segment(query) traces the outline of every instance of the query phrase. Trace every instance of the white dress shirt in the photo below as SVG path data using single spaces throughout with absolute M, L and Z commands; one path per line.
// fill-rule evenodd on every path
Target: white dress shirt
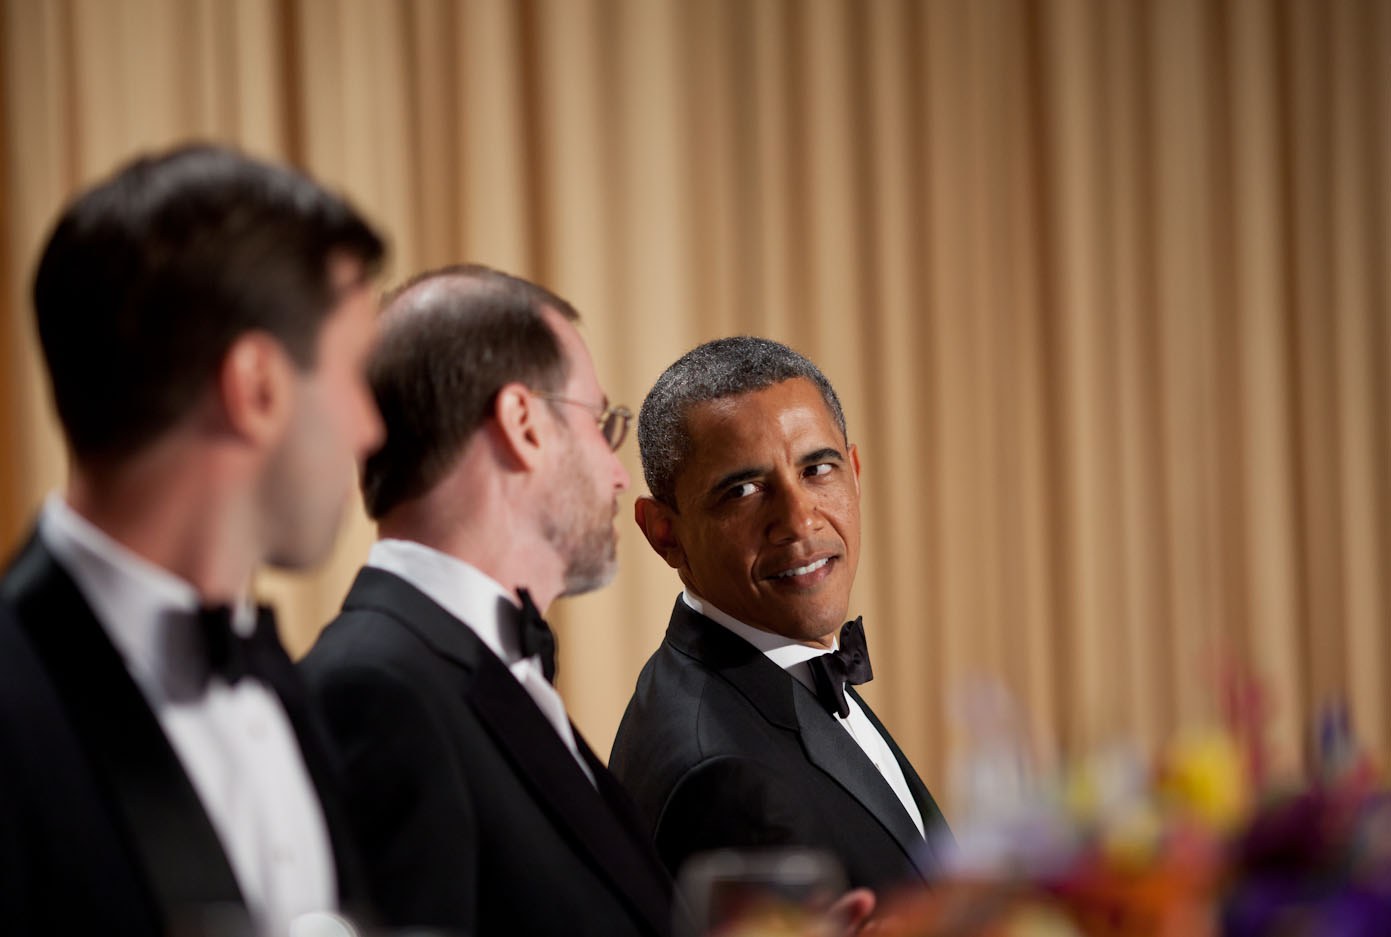
M 762 652 L 771 661 L 816 694 L 816 688 L 809 661 L 831 651 L 809 646 L 796 640 L 752 627 L 730 616 L 687 589 L 683 591 L 683 601 L 696 612 L 718 623 Z M 844 718 L 834 713 L 830 714 L 845 730 L 869 758 L 897 796 L 921 835 L 925 832 L 921 815 L 909 789 L 902 770 L 889 745 L 852 696 L 847 693 L 845 698 L 849 708 L 849 716 Z M 838 649 L 838 637 L 832 650 Z
M 193 585 L 136 555 L 72 510 L 56 493 L 45 501 L 38 523 L 39 536 L 60 565 L 70 574 L 148 703 L 192 783 L 217 834 L 259 933 L 284 936 L 300 914 L 335 910 L 337 890 L 333 853 L 322 810 L 291 724 L 274 691 L 254 678 L 243 679 L 231 687 L 220 676 L 207 679 L 197 622 L 199 597 Z M 245 635 L 255 627 L 250 606 L 241 609 L 233 626 Z
M 591 784 L 596 783 L 591 769 L 580 754 L 562 699 L 551 683 L 546 679 L 539 655 L 521 656 L 517 599 L 493 579 L 466 562 L 417 542 L 389 538 L 376 541 L 369 554 L 368 565 L 397 575 L 415 587 L 472 630 L 505 665 L 529 695 L 571 753 Z

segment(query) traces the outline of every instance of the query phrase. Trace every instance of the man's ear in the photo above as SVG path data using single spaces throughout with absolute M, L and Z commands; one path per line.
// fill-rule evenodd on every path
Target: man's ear
M 854 444 L 848 444 L 848 457 L 853 470 L 853 475 L 856 492 L 859 493 L 860 487 L 860 479 L 861 465 L 857 446 Z
M 685 554 L 676 530 L 674 509 L 648 496 L 643 496 L 636 499 L 634 507 L 634 515 L 637 524 L 654 550 L 673 569 L 681 570 L 686 564 Z
M 541 424 L 541 409 L 545 404 L 520 382 L 511 382 L 500 389 L 496 395 L 493 404 L 493 414 L 504 450 L 521 467 L 529 471 L 540 465 L 542 442 L 546 434 Z
M 239 438 L 262 448 L 270 448 L 277 444 L 290 425 L 294 410 L 296 369 L 283 345 L 267 332 L 252 331 L 243 334 L 234 340 L 223 356 L 217 375 L 216 389 L 221 412 L 230 431 Z

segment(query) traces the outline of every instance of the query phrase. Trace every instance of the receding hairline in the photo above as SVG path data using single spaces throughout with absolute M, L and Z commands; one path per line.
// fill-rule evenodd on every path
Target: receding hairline
M 426 322 L 448 317 L 458 312 L 458 305 L 491 293 L 497 294 L 509 284 L 520 284 L 534 299 L 530 310 L 551 334 L 561 354 L 561 372 L 568 377 L 572 369 L 572 359 L 556 323 L 547 318 L 548 313 L 558 321 L 578 326 L 581 317 L 570 304 L 557 298 L 549 300 L 549 291 L 490 268 L 461 267 L 423 273 L 395 287 L 383 297 L 379 319 L 380 338 L 386 339 L 401 329 L 410 329 L 415 322 L 426 328 Z
M 382 312 L 383 326 L 391 321 L 428 313 L 439 313 L 443 307 L 438 301 L 479 292 L 479 282 L 476 278 L 454 273 L 438 273 L 419 276 L 388 290 L 382 298 Z
M 388 430 L 382 448 L 366 461 L 361 482 L 369 513 L 378 519 L 400 504 L 432 489 L 485 419 L 499 392 L 516 381 L 539 394 L 559 390 L 575 365 L 559 321 L 579 319 L 568 302 L 540 286 L 490 268 L 474 265 L 456 265 L 420 273 L 385 294 L 378 342 L 368 366 L 369 378 Z
M 546 288 L 487 266 L 474 264 L 458 264 L 417 274 L 387 291 L 382 298 L 384 325 L 386 319 L 440 310 L 437 299 L 465 299 L 503 293 L 507 289 L 514 289 L 530 297 L 533 310 L 539 315 L 546 309 L 551 309 L 558 317 L 571 322 L 579 322 L 580 316 L 573 306 Z

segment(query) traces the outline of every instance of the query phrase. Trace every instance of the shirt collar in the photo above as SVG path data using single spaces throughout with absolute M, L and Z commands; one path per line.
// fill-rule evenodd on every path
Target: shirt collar
M 700 597 L 687 588 L 683 592 L 682 598 L 690 608 L 721 625 L 759 650 L 771 661 L 785 671 L 838 648 L 838 636 L 833 636 L 833 646 L 831 650 L 809 646 L 794 639 L 755 628 L 734 618 Z
M 390 572 L 404 579 L 466 625 L 506 664 L 510 665 L 522 659 L 517 622 L 518 598 L 493 579 L 469 563 L 418 542 L 387 538 L 374 543 L 369 553 L 368 565 Z
M 38 536 L 71 578 L 146 694 L 172 695 L 175 689 L 189 689 L 200 676 L 201 640 L 191 624 L 201 603 L 194 585 L 138 555 L 73 510 L 61 496 L 53 492 L 44 502 L 38 522 Z

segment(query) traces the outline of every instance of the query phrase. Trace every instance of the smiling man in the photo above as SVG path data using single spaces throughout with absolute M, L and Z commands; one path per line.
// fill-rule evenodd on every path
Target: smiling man
M 860 462 L 856 447 L 848 443 L 842 407 L 831 385 L 811 362 L 780 343 L 741 336 L 710 342 L 689 352 L 664 372 L 644 401 L 638 422 L 641 459 L 650 494 L 636 502 L 635 519 L 653 548 L 679 575 L 685 590 L 677 599 L 663 644 L 644 667 L 615 741 L 610 765 L 652 825 L 658 852 L 674 872 L 691 854 L 715 848 L 799 845 L 823 848 L 841 859 L 851 885 L 880 889 L 927 878 L 934 869 L 930 840 L 946 826 L 930 794 L 884 727 L 850 686 L 871 679 L 862 624 L 845 621 L 860 550 Z

